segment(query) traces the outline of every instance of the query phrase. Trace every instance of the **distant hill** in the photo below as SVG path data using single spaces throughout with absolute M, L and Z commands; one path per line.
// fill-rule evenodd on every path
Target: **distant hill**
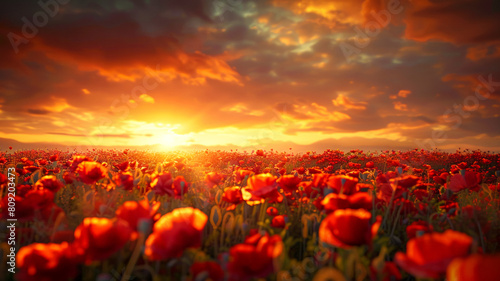
M 65 149 L 68 147 L 67 146 L 60 144 L 54 143 L 36 142 L 30 143 L 20 142 L 16 140 L 5 138 L 0 138 L 0 151 L 3 151 L 8 150 L 9 146 L 12 146 L 14 150 L 21 149 L 57 149 Z
M 171 147 L 166 147 L 161 144 L 146 145 L 140 146 L 96 146 L 91 148 L 100 149 L 131 149 L 160 151 L 169 150 L 182 150 L 186 151 L 207 150 L 231 150 L 246 151 L 250 152 L 257 149 L 262 149 L 278 151 L 291 151 L 297 153 L 311 151 L 322 152 L 328 149 L 347 151 L 354 149 L 358 149 L 366 151 L 397 150 L 409 150 L 419 148 L 413 141 L 394 141 L 383 139 L 371 139 L 360 137 L 350 137 L 352 138 L 332 139 L 328 139 L 322 140 L 306 145 L 297 144 L 293 142 L 266 140 L 262 140 L 255 144 L 250 146 L 243 146 L 235 144 L 208 146 L 199 144 L 189 144 Z M 71 145 L 66 145 L 58 143 L 38 142 L 22 142 L 6 138 L 0 138 L 0 151 L 6 151 L 10 145 L 14 150 L 23 149 L 21 150 L 31 149 L 49 149 L 72 150 L 78 147 Z M 497 150 L 493 143 L 486 146 L 478 146 L 470 149 L 480 149 L 484 151 L 495 151 Z M 443 151 L 453 152 L 457 149 L 451 145 L 448 147 L 441 147 Z M 87 150 L 87 147 L 82 148 Z

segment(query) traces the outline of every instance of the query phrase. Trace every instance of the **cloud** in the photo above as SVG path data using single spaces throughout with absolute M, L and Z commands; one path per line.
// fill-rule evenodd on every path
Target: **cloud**
M 139 100 L 140 99 L 145 102 L 148 103 L 154 104 L 155 103 L 155 99 L 149 95 L 147 94 L 142 94 L 139 96 Z
M 72 107 L 72 106 L 68 104 L 66 100 L 63 98 L 59 98 L 52 96 L 51 98 L 53 102 L 51 104 L 44 106 L 44 109 L 51 112 L 61 112 L 67 109 Z
M 412 93 L 410 92 L 412 91 L 406 90 L 401 90 L 398 92 L 398 96 L 401 97 L 405 98 Z
M 298 120 L 309 120 L 314 123 L 319 122 L 328 122 L 332 121 L 336 122 L 352 118 L 350 116 L 344 113 L 337 111 L 331 111 L 326 107 L 313 102 L 314 103 L 308 104 L 292 104 L 292 112 L 299 113 L 299 117 Z M 293 114 L 289 116 L 293 116 Z
M 344 30 L 346 25 L 362 27 L 375 24 L 380 29 L 390 24 L 395 25 L 405 24 L 404 36 L 408 39 L 419 41 L 437 40 L 461 44 L 471 43 L 500 42 L 500 26 L 492 23 L 500 16 L 500 4 L 493 0 L 459 0 L 453 1 L 449 0 L 439 1 L 424 0 L 419 1 L 371 0 L 359 0 L 351 1 L 329 0 L 314 1 L 306 0 L 297 1 L 275 0 L 272 4 L 281 7 L 285 7 L 298 15 L 311 18 L 319 18 L 323 19 L 322 23 L 336 29 Z
M 405 37 L 409 39 L 420 41 L 437 40 L 460 44 L 496 42 L 500 40 L 500 25 L 494 24 L 500 15 L 500 7 L 497 1 L 489 0 L 454 0 L 436 1 L 425 0 L 421 1 L 413 1 L 408 8 L 404 21 L 406 24 Z
M 82 138 L 90 137 L 107 138 L 120 138 L 129 139 L 135 137 L 151 137 L 154 135 L 152 134 L 130 134 L 126 133 L 122 134 L 94 134 L 90 135 L 73 133 L 55 132 L 47 132 L 45 133 L 51 135 L 72 136 Z
M 140 0 L 112 2 L 72 0 L 27 44 L 21 46 L 16 56 L 7 40 L 0 40 L 0 85 L 1 113 L 0 134 L 14 134 L 17 139 L 26 138 L 52 140 L 53 136 L 42 132 L 60 132 L 60 140 L 77 142 L 87 136 L 105 135 L 101 144 L 168 142 L 174 135 L 178 143 L 192 138 L 198 143 L 214 144 L 223 137 L 233 143 L 246 142 L 258 143 L 264 132 L 272 131 L 274 138 L 303 144 L 326 138 L 347 139 L 351 136 L 368 136 L 400 142 L 427 137 L 438 127 L 448 128 L 452 125 L 437 117 L 476 92 L 479 74 L 486 78 L 491 73 L 495 83 L 500 78 L 496 25 L 491 23 L 496 9 L 484 13 L 483 1 L 439 1 L 401 1 L 402 13 L 391 15 L 390 23 L 369 39 L 369 44 L 347 60 L 339 46 L 343 43 L 354 43 L 362 30 L 374 19 L 372 11 L 382 16 L 391 0 L 245 1 L 236 8 L 226 10 L 220 18 L 211 1 Z M 490 97 L 464 121 L 461 127 L 448 133 L 449 139 L 466 141 L 477 135 L 485 135 L 484 141 L 500 133 L 494 125 L 473 126 L 483 122 L 496 123 L 500 106 L 500 91 L 490 92 L 484 87 L 479 92 Z M 23 16 L 30 16 L 39 9 L 36 3 L 9 1 L 1 12 L 0 29 L 2 33 L 21 32 Z
M 27 112 L 34 115 L 46 115 L 51 113 L 50 111 L 42 109 L 28 109 Z
M 362 110 L 366 109 L 366 102 L 355 102 L 351 100 L 347 97 L 341 94 L 339 94 L 336 99 L 332 100 L 332 102 L 335 106 L 342 107 L 345 109 L 353 109 Z
M 246 105 L 242 103 L 238 103 L 231 106 L 225 107 L 221 109 L 221 111 L 228 112 L 233 112 L 247 115 L 254 116 L 261 116 L 265 114 L 262 110 L 252 110 L 248 109 Z
M 395 101 L 394 103 L 393 101 L 394 107 L 395 109 L 401 111 L 408 111 L 408 109 L 407 105 L 399 101 Z
M 443 82 L 450 83 L 457 92 L 461 94 L 464 98 L 476 96 L 479 100 L 490 99 L 500 101 L 500 93 L 495 85 L 495 80 L 492 74 L 489 76 L 473 74 L 464 74 L 450 73 L 443 76 L 442 79 Z
M 477 61 L 485 59 L 491 59 L 500 58 L 500 45 L 498 44 L 485 44 L 487 45 L 482 45 L 478 46 L 470 47 L 467 49 L 467 53 L 466 58 L 472 61 Z
M 26 112 L 33 115 L 47 115 L 55 113 L 59 113 L 73 107 L 69 105 L 65 99 L 52 96 L 47 99 L 44 99 L 42 103 L 38 105 L 38 108 L 27 108 Z M 33 104 L 31 102 L 30 106 Z
M 322 18 L 343 24 L 350 23 L 360 23 L 362 20 L 361 14 L 359 8 L 364 1 L 363 0 L 347 1 L 342 1 L 320 0 L 316 1 L 306 0 L 295 1 L 279 0 L 275 0 L 271 2 L 277 6 L 288 8 L 296 14 Z
M 107 11 L 100 7 L 94 9 L 76 10 L 66 9 L 60 13 L 32 39 L 28 47 L 21 50 L 21 56 L 25 57 L 35 53 L 42 53 L 50 59 L 62 64 L 71 64 L 83 71 L 96 71 L 101 75 L 112 81 L 134 81 L 146 75 L 146 68 L 154 68 L 158 66 L 160 72 L 164 79 L 180 78 L 187 83 L 204 84 L 208 78 L 233 83 L 240 83 L 239 74 L 224 61 L 216 56 L 211 56 L 195 50 L 190 52 L 184 51 L 182 44 L 174 32 L 175 26 L 162 26 L 167 32 L 152 35 L 143 29 L 145 24 L 135 19 L 131 11 Z M 171 3 L 170 9 L 180 9 L 191 15 L 195 15 L 207 21 L 210 19 L 198 8 L 189 8 L 183 4 L 166 1 Z M 16 61 L 14 51 L 6 52 L 10 58 L 10 62 Z M 6 30 L 18 32 L 12 27 L 3 26 Z M 203 5 L 199 1 L 187 1 Z M 166 20 L 167 23 L 174 24 L 174 22 Z M 9 44 L 5 42 L 2 46 Z

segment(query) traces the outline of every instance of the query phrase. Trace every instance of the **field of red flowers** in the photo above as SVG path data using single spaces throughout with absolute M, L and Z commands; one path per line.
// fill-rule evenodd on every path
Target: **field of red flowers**
M 53 150 L 10 151 L 0 154 L 2 259 L 0 275 L 9 280 L 255 280 L 462 280 L 500 280 L 500 155 L 476 151 L 460 151 L 449 153 L 422 150 L 367 152 L 355 150 L 346 153 L 336 150 L 301 154 L 258 150 L 250 152 L 226 151 L 172 152 L 97 150 L 81 153 Z M 15 269 L 9 272 L 10 252 L 11 247 L 15 248 Z

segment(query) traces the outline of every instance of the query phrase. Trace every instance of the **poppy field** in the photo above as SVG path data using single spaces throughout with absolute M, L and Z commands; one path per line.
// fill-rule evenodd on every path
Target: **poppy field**
M 88 150 L 84 153 L 56 150 L 14 150 L 0 154 L 2 253 L 1 276 L 6 280 L 196 280 L 278 280 L 282 281 L 323 280 L 500 280 L 500 154 L 468 150 L 451 153 L 423 150 L 366 152 L 358 150 L 297 153 L 268 150 L 234 151 L 159 152 L 132 150 Z

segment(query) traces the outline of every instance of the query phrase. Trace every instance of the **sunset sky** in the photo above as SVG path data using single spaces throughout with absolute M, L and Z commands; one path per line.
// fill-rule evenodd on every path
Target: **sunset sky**
M 491 0 L 320 0 L 316 1 L 264 0 L 117 0 L 113 1 L 69 0 L 42 0 L 43 6 L 36 1 L 2 1 L 0 11 L 0 138 L 29 142 L 42 142 L 86 146 L 131 146 L 161 144 L 166 148 L 191 145 L 270 148 L 293 144 L 314 146 L 319 142 L 334 141 L 348 147 L 392 147 L 454 150 L 458 147 L 500 151 L 500 2 Z

